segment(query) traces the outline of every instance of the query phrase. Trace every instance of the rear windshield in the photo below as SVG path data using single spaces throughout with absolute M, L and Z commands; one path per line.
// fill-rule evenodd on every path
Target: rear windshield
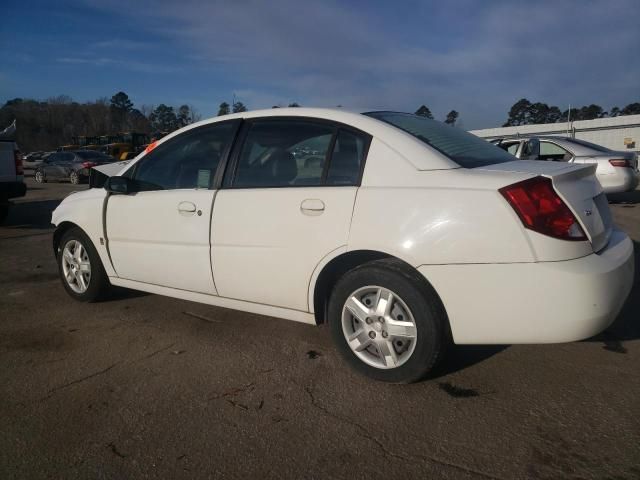
M 461 129 L 433 120 L 411 114 L 391 112 L 370 112 L 365 115 L 384 121 L 410 134 L 439 151 L 462 167 L 471 168 L 514 161 L 516 158 L 500 148 L 480 138 Z
M 572 138 L 571 139 L 567 139 L 567 141 L 592 149 L 596 151 L 607 153 L 612 151 L 611 150 L 605 147 L 583 140 Z

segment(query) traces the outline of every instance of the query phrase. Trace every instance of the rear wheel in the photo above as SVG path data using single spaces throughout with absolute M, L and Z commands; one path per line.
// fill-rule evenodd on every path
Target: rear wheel
M 36 182 L 40 183 L 44 183 L 46 182 L 46 178 L 43 171 L 39 170 L 36 170 L 35 174 L 35 178 Z
M 75 171 L 72 171 L 70 174 L 70 182 L 75 185 L 80 183 L 80 178 L 79 174 Z
M 79 301 L 90 302 L 100 299 L 108 290 L 110 285 L 98 254 L 92 243 L 83 231 L 78 228 L 72 228 L 63 235 L 58 248 L 57 257 L 60 276 L 65 289 L 70 296 Z
M 342 355 L 357 371 L 377 380 L 398 383 L 409 383 L 421 379 L 433 369 L 441 358 L 448 342 L 448 324 L 444 310 L 435 291 L 420 278 L 418 272 L 412 271 L 397 260 L 387 259 L 369 263 L 354 269 L 343 276 L 333 290 L 329 305 L 329 314 L 333 339 Z

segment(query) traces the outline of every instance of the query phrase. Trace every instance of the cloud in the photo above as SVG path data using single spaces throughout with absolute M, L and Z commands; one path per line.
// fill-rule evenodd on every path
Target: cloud
M 145 73 L 167 73 L 176 71 L 176 67 L 168 65 L 157 64 L 132 60 L 117 59 L 106 57 L 60 57 L 56 59 L 57 63 L 83 65 L 88 65 L 98 67 L 110 67 L 114 66 L 120 68 L 133 71 Z
M 640 4 L 635 0 L 618 0 L 586 2 L 545 0 L 540 2 L 509 1 L 475 2 L 464 0 L 438 3 L 413 1 L 389 3 L 281 0 L 269 1 L 161 1 L 141 0 L 137 2 L 87 0 L 95 8 L 116 12 L 128 11 L 128 17 L 136 19 L 136 26 L 152 36 L 164 38 L 200 70 L 230 79 L 252 109 L 295 100 L 306 105 L 372 106 L 413 110 L 424 102 L 441 118 L 451 109 L 459 110 L 467 126 L 491 126 L 505 121 L 508 108 L 520 97 L 557 104 L 600 103 L 604 107 L 637 101 L 640 66 L 633 58 L 640 42 L 640 31 L 634 22 L 640 12 Z

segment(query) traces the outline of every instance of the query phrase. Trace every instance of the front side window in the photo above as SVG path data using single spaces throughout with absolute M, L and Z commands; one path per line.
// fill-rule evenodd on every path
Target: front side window
M 142 159 L 134 166 L 133 179 L 138 181 L 142 190 L 157 190 L 210 188 L 221 159 L 228 149 L 232 141 L 237 122 L 222 122 L 194 129 L 181 134 L 158 147 Z
M 394 126 L 410 134 L 439 151 L 462 167 L 467 168 L 481 167 L 489 165 L 514 161 L 513 156 L 492 144 L 459 128 L 450 126 L 440 122 L 411 114 L 392 112 L 370 112 L 365 115 L 378 119 Z
M 320 185 L 335 129 L 327 125 L 297 120 L 255 121 L 250 127 L 239 156 L 233 186 L 238 187 L 271 187 Z

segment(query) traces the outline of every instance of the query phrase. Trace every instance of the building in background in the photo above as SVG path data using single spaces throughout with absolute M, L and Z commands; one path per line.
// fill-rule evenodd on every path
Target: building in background
M 485 139 L 537 135 L 550 135 L 567 136 L 592 142 L 614 150 L 640 152 L 640 115 L 627 115 L 600 119 L 575 121 L 566 123 L 536 124 L 475 130 L 469 132 Z

